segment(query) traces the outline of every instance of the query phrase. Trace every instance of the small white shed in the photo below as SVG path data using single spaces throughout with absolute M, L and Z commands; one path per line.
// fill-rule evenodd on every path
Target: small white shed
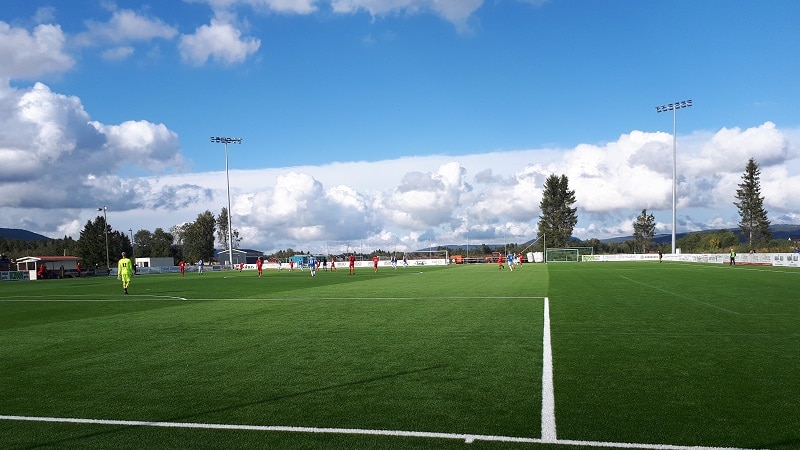
M 175 266 L 174 258 L 170 257 L 135 257 L 135 266 L 144 268 L 151 267 L 171 267 Z

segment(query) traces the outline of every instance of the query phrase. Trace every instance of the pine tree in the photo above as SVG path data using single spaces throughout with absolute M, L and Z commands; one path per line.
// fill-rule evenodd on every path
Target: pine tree
M 563 174 L 559 177 L 552 173 L 547 179 L 544 185 L 544 190 L 540 204 L 541 214 L 538 226 L 539 235 L 545 235 L 548 247 L 564 247 L 568 243 L 577 220 L 577 208 L 570 207 L 576 202 L 575 191 L 570 191 L 568 187 L 568 178 Z
M 106 233 L 110 233 L 110 227 L 108 227 L 103 216 L 97 216 L 94 221 L 88 221 L 81 232 L 78 242 L 78 255 L 87 267 L 96 267 L 105 266 L 106 262 Z
M 736 193 L 737 201 L 733 203 L 738 208 L 741 219 L 739 226 L 743 233 L 748 234 L 748 244 L 752 248 L 755 243 L 763 242 L 771 240 L 772 235 L 769 230 L 770 222 L 767 218 L 767 212 L 763 206 L 764 197 L 761 196 L 760 187 L 760 170 L 754 158 L 750 158 L 742 176 L 742 183 L 739 184 Z
M 634 241 L 637 249 L 641 249 L 642 253 L 646 253 L 649 246 L 654 235 L 655 229 L 655 217 L 651 214 L 647 215 L 647 210 L 643 209 L 641 213 L 633 224 L 634 232 Z

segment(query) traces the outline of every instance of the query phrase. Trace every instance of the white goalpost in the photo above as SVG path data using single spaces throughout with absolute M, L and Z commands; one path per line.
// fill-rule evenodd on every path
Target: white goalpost
M 546 248 L 545 255 L 545 262 L 581 262 L 583 255 L 594 255 L 594 247 L 569 247 L 567 248 Z
M 409 266 L 436 265 L 447 265 L 449 262 L 449 250 L 422 250 L 416 251 L 395 252 L 399 267 L 405 263 L 406 261 Z

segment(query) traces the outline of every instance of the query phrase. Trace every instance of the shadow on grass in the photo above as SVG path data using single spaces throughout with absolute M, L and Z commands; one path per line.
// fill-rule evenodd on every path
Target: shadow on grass
M 436 370 L 448 367 L 444 365 L 437 365 L 418 369 L 401 371 L 354 381 L 311 389 L 303 391 L 275 396 L 250 402 L 246 402 L 208 410 L 189 415 L 176 416 L 165 420 L 154 420 L 151 422 L 185 422 L 193 418 L 206 415 L 224 412 L 271 402 L 300 397 L 312 394 L 335 390 L 340 388 L 364 385 L 384 380 Z M 122 431 L 129 430 L 132 426 L 114 426 L 113 428 L 93 433 L 84 434 L 77 436 L 45 442 L 27 447 L 28 449 L 56 446 L 89 438 L 104 436 L 109 436 Z

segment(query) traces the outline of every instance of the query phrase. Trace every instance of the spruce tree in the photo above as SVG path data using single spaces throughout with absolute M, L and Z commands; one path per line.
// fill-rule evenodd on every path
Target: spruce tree
M 569 190 L 567 175 L 558 176 L 551 174 L 547 179 L 544 185 L 544 190 L 540 204 L 541 215 L 538 227 L 539 235 L 546 235 L 547 247 L 563 247 L 567 245 L 577 222 L 576 209 L 571 206 L 576 202 L 574 190 Z
M 736 193 L 737 201 L 733 203 L 738 207 L 741 220 L 739 226 L 743 233 L 748 236 L 748 244 L 752 248 L 754 244 L 771 240 L 772 235 L 769 230 L 770 222 L 767 218 L 767 212 L 764 208 L 763 203 L 764 199 L 761 195 L 760 188 L 760 170 L 754 158 L 750 158 L 746 166 L 744 174 L 742 176 L 742 183 L 739 184 Z

